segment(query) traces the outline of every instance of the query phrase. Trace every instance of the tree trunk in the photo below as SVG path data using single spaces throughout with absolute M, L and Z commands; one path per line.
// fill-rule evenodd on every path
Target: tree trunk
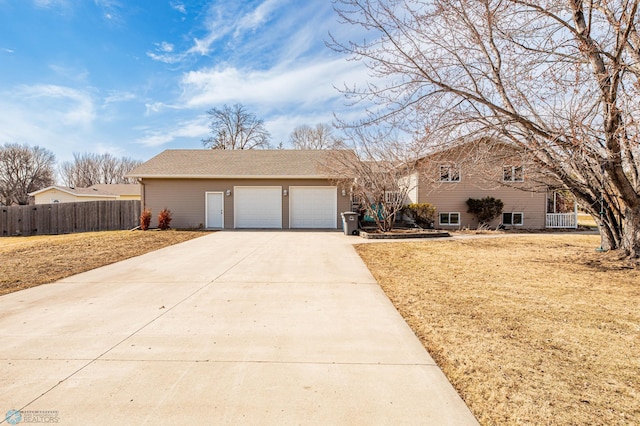
M 640 211 L 627 207 L 624 213 L 621 246 L 620 248 L 624 250 L 625 254 L 631 258 L 636 259 L 640 258 Z

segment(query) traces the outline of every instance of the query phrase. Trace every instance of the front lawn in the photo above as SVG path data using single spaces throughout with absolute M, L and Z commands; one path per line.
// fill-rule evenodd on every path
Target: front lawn
M 0 295 L 51 282 L 79 273 L 185 241 L 205 235 L 204 231 L 110 231 L 49 236 L 17 237 L 0 237 Z
M 358 245 L 357 250 L 389 297 L 482 424 L 542 424 L 619 425 L 640 424 L 640 275 L 640 271 L 617 259 L 614 253 L 595 253 L 600 241 L 598 236 L 564 235 L 529 236 L 520 237 L 371 244 Z

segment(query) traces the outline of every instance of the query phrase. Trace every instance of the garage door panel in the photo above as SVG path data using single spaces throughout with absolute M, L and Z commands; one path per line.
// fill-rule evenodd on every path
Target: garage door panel
M 235 228 L 282 228 L 282 187 L 234 187 L 234 206 Z
M 290 187 L 290 224 L 291 228 L 316 228 L 335 229 L 337 226 L 337 187 Z

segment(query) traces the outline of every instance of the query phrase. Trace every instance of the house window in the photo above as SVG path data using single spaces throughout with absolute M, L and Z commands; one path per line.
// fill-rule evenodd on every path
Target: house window
M 385 203 L 388 204 L 394 204 L 404 201 L 402 200 L 401 199 L 401 193 L 398 191 L 385 191 Z
M 460 182 L 460 172 L 459 168 L 453 165 L 440 165 L 440 182 Z
M 460 225 L 460 213 L 456 212 L 446 212 L 444 213 L 440 213 L 439 216 L 439 224 L 442 225 L 450 225 L 448 226 L 455 225 Z
M 502 216 L 502 225 L 522 226 L 524 221 L 523 214 L 522 212 L 511 212 L 509 213 L 503 213 Z
M 524 180 L 523 166 L 503 166 L 503 182 L 523 182 Z

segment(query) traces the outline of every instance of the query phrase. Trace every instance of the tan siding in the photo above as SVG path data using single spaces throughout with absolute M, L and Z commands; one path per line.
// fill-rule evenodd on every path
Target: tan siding
M 460 227 L 477 228 L 478 222 L 474 215 L 467 213 L 466 199 L 471 198 L 482 198 L 490 196 L 501 200 L 504 204 L 503 212 L 524 212 L 524 223 L 523 228 L 542 229 L 545 225 L 546 194 L 542 193 L 523 191 L 513 188 L 504 187 L 493 189 L 485 189 L 468 182 L 463 181 L 458 183 L 447 183 L 438 186 L 429 191 L 428 185 L 421 185 L 419 193 L 420 202 L 426 202 L 436 206 L 437 213 L 444 212 L 459 212 L 461 216 L 461 223 Z M 494 220 L 490 225 L 495 228 L 501 221 L 501 217 Z M 438 226 L 438 219 L 436 215 L 436 226 Z
M 151 209 L 153 217 L 152 226 L 157 226 L 157 214 L 164 208 L 171 210 L 173 219 L 172 226 L 176 228 L 196 228 L 205 226 L 205 192 L 224 192 L 224 229 L 234 229 L 234 216 L 233 187 L 238 186 L 279 186 L 289 191 L 289 186 L 335 186 L 330 181 L 321 179 L 301 179 L 289 180 L 267 179 L 263 180 L 245 179 L 144 179 L 145 191 L 145 207 Z M 350 210 L 349 195 L 341 196 L 341 187 L 337 187 L 337 206 L 336 218 L 341 227 L 340 212 Z M 289 197 L 282 197 L 283 208 L 282 213 L 283 229 L 289 228 Z M 226 190 L 231 190 L 231 196 L 226 196 Z
M 417 192 L 419 201 L 429 203 L 436 207 L 437 213 L 444 212 L 459 212 L 461 216 L 461 222 L 460 227 L 475 229 L 479 225 L 475 216 L 467 212 L 466 199 L 475 198 L 493 197 L 501 200 L 504 204 L 503 212 L 522 212 L 524 216 L 524 223 L 522 228 L 541 229 L 545 228 L 546 210 L 546 191 L 538 184 L 533 184 L 527 175 L 528 171 L 525 167 L 525 181 L 506 184 L 501 183 L 502 167 L 510 161 L 502 158 L 486 158 L 481 162 L 459 160 L 464 157 L 456 153 L 452 164 L 456 164 L 460 169 L 460 182 L 439 182 L 438 163 L 446 163 L 448 158 L 445 154 L 432 163 L 431 170 L 421 177 Z M 490 227 L 497 227 L 502 220 L 501 216 L 491 222 Z M 439 218 L 437 214 L 434 226 L 439 227 Z M 446 228 L 452 226 L 442 225 Z

